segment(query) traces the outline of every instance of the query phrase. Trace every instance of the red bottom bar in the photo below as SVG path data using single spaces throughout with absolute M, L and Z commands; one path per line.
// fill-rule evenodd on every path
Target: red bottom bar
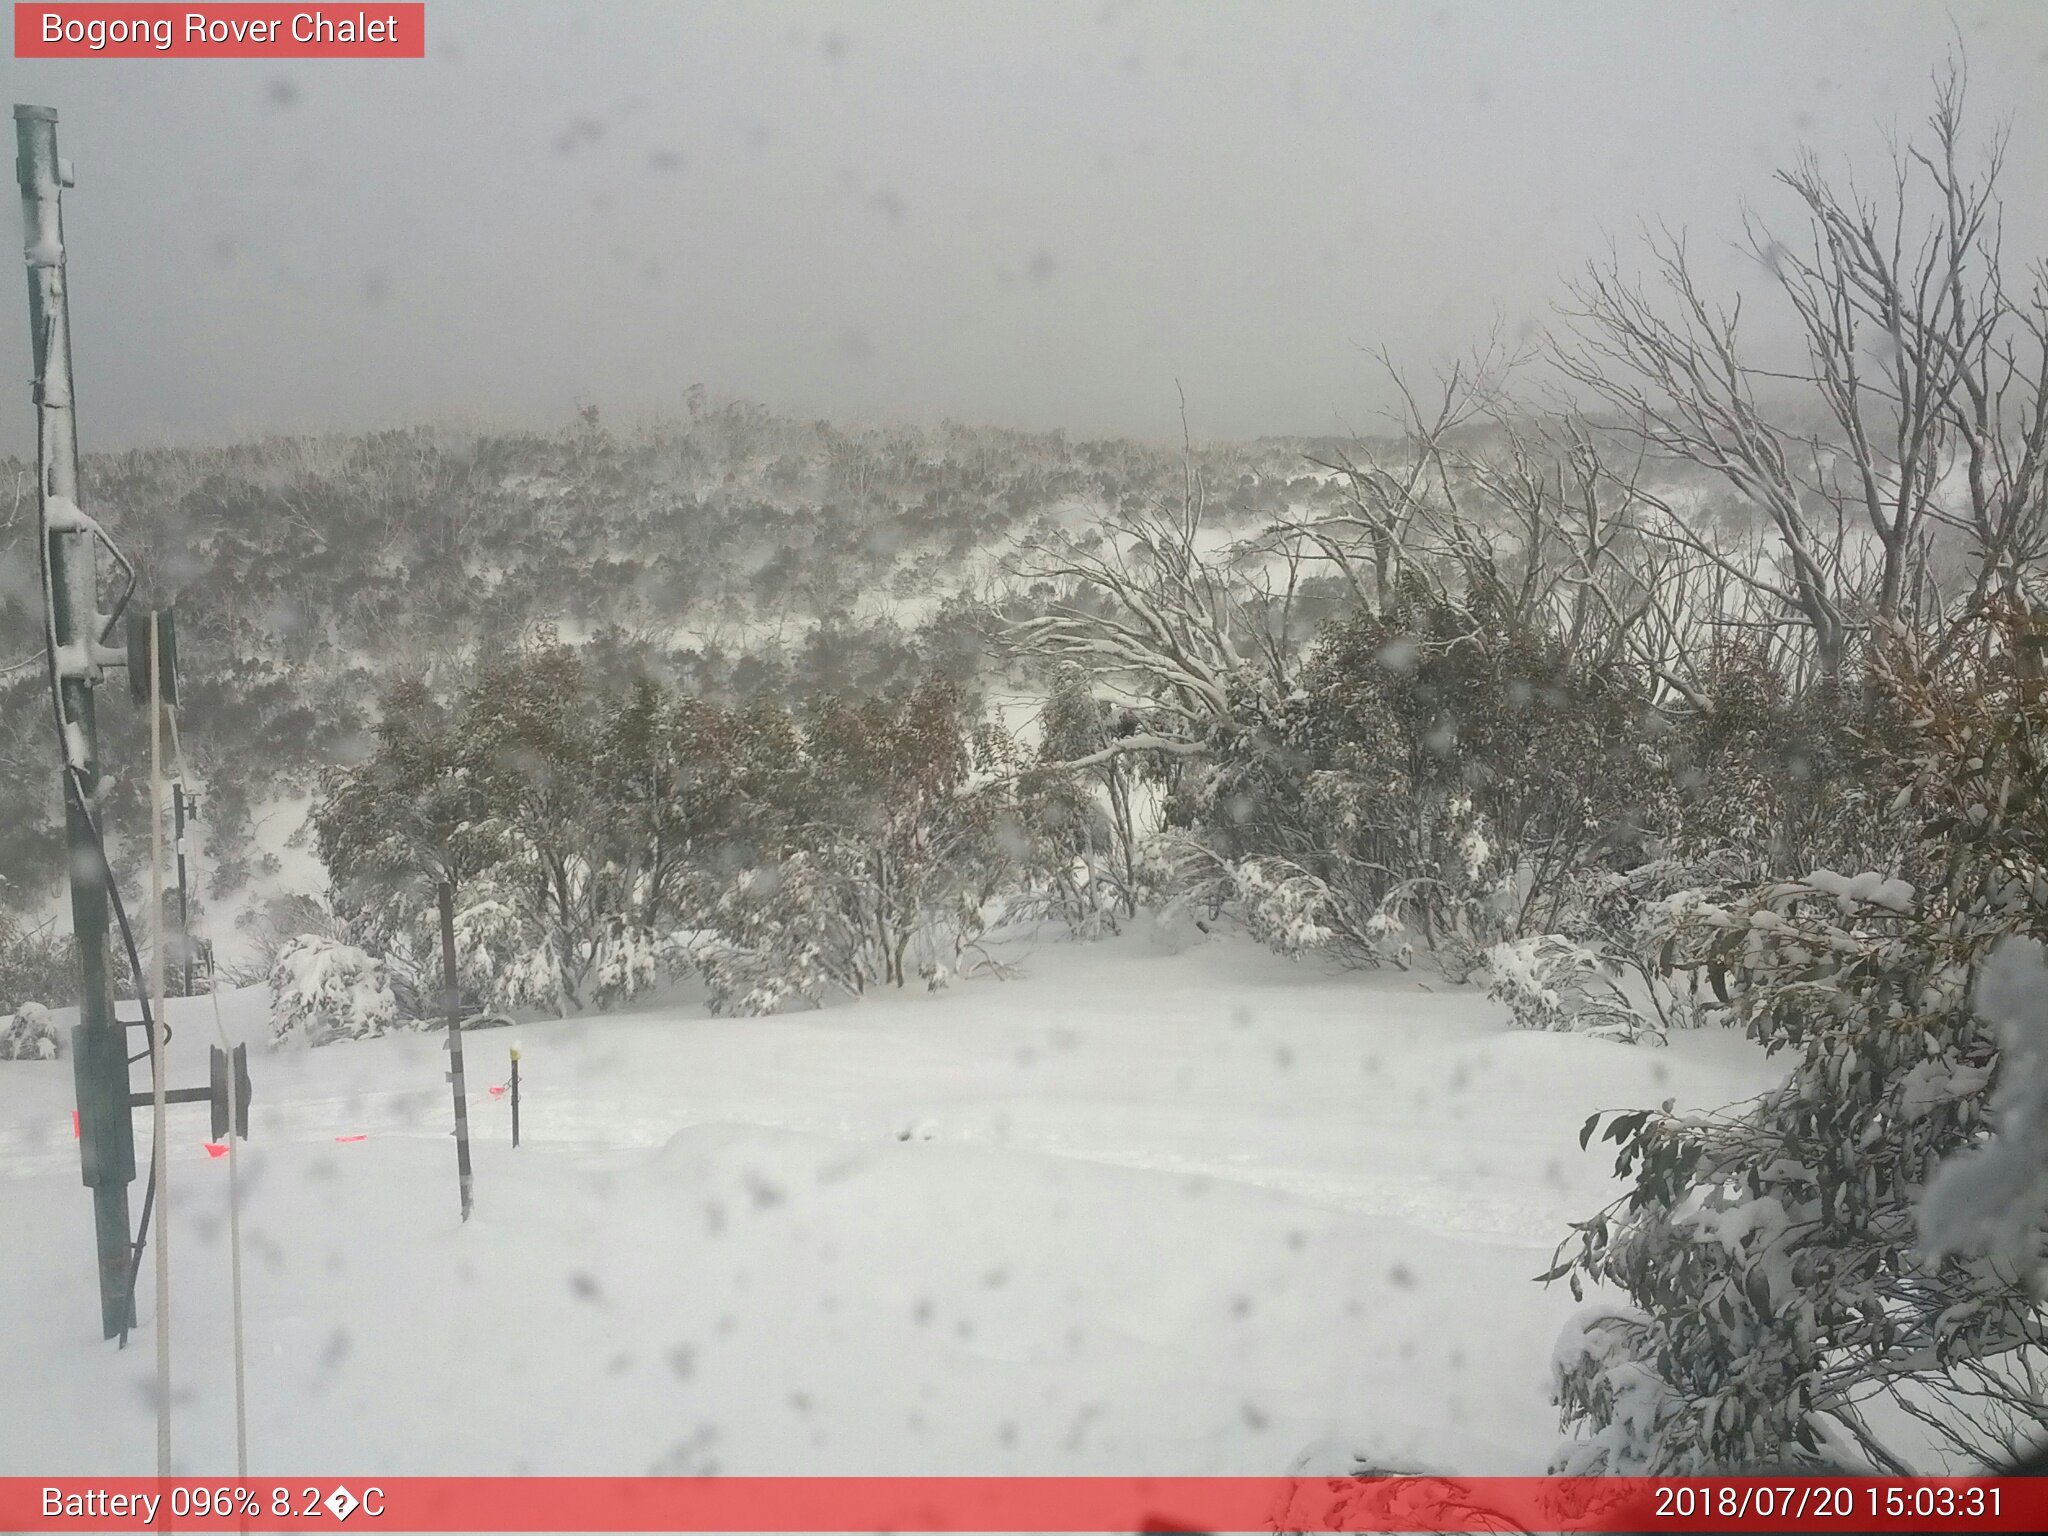
M 1004 1477 L 392 1478 L 330 1477 L 256 1479 L 0 1478 L 0 1532 L 192 1530 L 423 1532 L 1533 1532 L 1895 1532 L 2048 1530 L 2048 1479 L 1954 1479 L 1174 1478 Z

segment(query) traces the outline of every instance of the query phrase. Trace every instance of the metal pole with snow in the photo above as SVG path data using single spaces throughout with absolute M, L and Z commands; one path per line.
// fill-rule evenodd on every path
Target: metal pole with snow
M 100 779 L 94 691 L 104 665 L 117 658 L 104 643 L 113 621 L 98 612 L 96 525 L 78 510 L 78 458 L 60 190 L 71 183 L 70 167 L 57 156 L 55 109 L 17 104 L 17 171 L 22 203 L 38 430 L 38 484 L 46 623 L 55 709 L 61 737 L 69 878 L 74 930 L 81 969 L 80 1020 L 72 1039 L 84 1181 L 92 1190 L 104 1336 L 113 1338 L 134 1321 L 128 1279 L 130 1249 L 128 1186 L 136 1174 L 124 1027 L 114 1019 L 110 984 L 108 874 L 91 819 Z

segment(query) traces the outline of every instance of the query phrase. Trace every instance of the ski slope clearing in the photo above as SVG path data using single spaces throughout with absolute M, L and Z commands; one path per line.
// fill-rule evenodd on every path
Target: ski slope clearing
M 468 1035 L 478 1214 L 459 1223 L 441 1041 L 417 1034 L 253 1058 L 252 1138 L 242 1156 L 252 1470 L 261 1473 L 958 1473 L 1245 1474 L 1383 1468 L 1537 1472 L 1557 1439 L 1546 1365 L 1570 1295 L 1531 1284 L 1566 1226 L 1611 1192 L 1611 1149 L 1579 1150 L 1577 1128 L 1595 1108 L 1733 1101 L 1776 1075 L 1748 1042 L 1723 1034 L 1678 1035 L 1667 1050 L 1511 1030 L 1483 995 L 1405 973 L 1335 973 L 1222 938 L 1179 954 L 1132 938 L 1021 953 L 1019 977 L 769 1019 L 711 1019 L 691 1004 Z M 124 1352 L 98 1340 L 89 1197 L 78 1178 L 68 1062 L 0 1064 L 0 1474 L 146 1473 L 154 1467 L 152 1305 L 145 1263 L 142 1327 Z M 191 1476 L 233 1471 L 225 1161 L 208 1156 L 203 1105 L 171 1111 L 175 1462 Z M 200 1081 L 214 1024 L 206 999 L 173 1000 L 172 1084 Z M 510 1044 L 522 1048 L 523 1147 L 512 1150 L 502 1083 Z M 262 1040 L 263 996 L 250 990 L 224 999 L 231 1036 Z

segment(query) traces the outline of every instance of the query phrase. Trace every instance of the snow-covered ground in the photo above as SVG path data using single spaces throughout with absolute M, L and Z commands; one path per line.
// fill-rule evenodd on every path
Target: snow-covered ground
M 243 1155 L 252 1470 L 372 1473 L 1274 1473 L 1347 1469 L 1354 1454 L 1385 1468 L 1538 1471 L 1556 1438 L 1545 1364 L 1570 1296 L 1532 1284 L 1560 1235 L 1611 1191 L 1611 1149 L 1579 1150 L 1577 1128 L 1594 1108 L 1735 1100 L 1773 1076 L 1747 1042 L 1722 1034 L 1678 1036 L 1666 1050 L 1511 1031 L 1482 995 L 1411 975 L 1334 973 L 1221 938 L 1180 954 L 1134 937 L 1094 946 L 1047 944 L 1022 956 L 1020 977 L 770 1019 L 714 1020 L 689 1004 L 468 1036 L 478 1212 L 460 1224 L 441 1042 L 414 1035 L 285 1055 L 252 1048 L 253 1136 Z M 0 1064 L 0 1474 L 142 1473 L 154 1467 L 150 1266 L 144 1264 L 143 1326 L 124 1353 L 99 1339 L 88 1192 L 79 1184 L 68 1061 Z M 234 1469 L 224 1161 L 207 1155 L 205 1108 L 171 1110 L 175 1461 L 194 1476 Z M 173 1085 L 203 1080 L 210 1008 L 174 999 Z M 524 1146 L 512 1150 L 502 1083 L 510 1044 L 521 1046 Z M 261 994 L 225 998 L 230 1034 L 261 1041 Z

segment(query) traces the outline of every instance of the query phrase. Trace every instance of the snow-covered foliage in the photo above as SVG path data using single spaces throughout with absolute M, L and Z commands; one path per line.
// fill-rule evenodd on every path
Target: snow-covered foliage
M 700 951 L 715 1007 L 738 1012 L 768 1012 L 794 1001 L 819 1002 L 832 992 L 856 995 L 875 985 L 900 986 L 974 968 L 979 939 L 1010 893 L 1029 888 L 1036 859 L 1011 747 L 1000 734 L 974 728 L 958 690 L 930 678 L 902 697 L 852 705 L 826 700 L 795 725 L 769 802 L 748 813 L 756 862 L 722 879 L 704 918 L 727 942 Z
M 1329 912 L 1331 897 L 1328 887 L 1316 876 L 1278 859 L 1247 859 L 1231 867 L 1230 877 L 1243 920 L 1253 935 L 1280 953 L 1293 955 L 1324 946 L 1333 934 L 1321 919 Z
M 2001 1041 L 1971 998 L 1973 981 L 2000 940 L 2048 931 L 2048 817 L 2039 789 L 2048 759 L 2048 697 L 2033 661 L 2044 621 L 2014 611 L 1935 662 L 1880 656 L 1867 689 L 1866 770 L 1894 809 L 1897 864 L 1845 875 L 1824 867 L 1725 896 L 1673 900 L 1665 964 L 1696 973 L 1754 1038 L 1793 1061 L 1783 1085 L 1715 1116 L 1644 1110 L 1606 1117 L 1629 1194 L 1587 1220 L 1552 1275 L 1620 1288 L 1632 1305 L 1585 1323 L 1559 1358 L 1558 1401 L 1581 1436 L 1560 1457 L 1567 1470 L 1671 1473 L 1760 1464 L 1840 1444 L 1887 1472 L 1925 1463 L 1871 1412 L 1878 1401 L 1904 1414 L 1947 1465 L 1994 1462 L 2048 1430 L 2048 1406 L 2039 1390 L 2048 1322 L 2022 1271 L 1972 1253 L 1922 1259 L 1913 1251 L 1914 1219 L 1930 1177 L 1983 1137 Z M 2017 1193 L 2002 1160 L 1961 1173 L 1960 1227 L 1983 1214 L 1969 1194 Z M 2003 966 L 1985 997 L 2001 1019 L 2020 1007 Z
M 1688 919 L 1702 903 L 1755 883 L 1757 858 L 1737 848 L 1718 847 L 1696 859 L 1660 853 L 1626 869 L 1587 869 L 1569 880 L 1558 914 L 1565 938 L 1589 947 L 1615 976 L 1626 978 L 1625 990 L 1631 1003 L 1645 1008 L 1656 1032 L 1729 1022 L 1729 1011 L 1691 970 L 1671 964 L 1688 929 Z
M 70 932 L 51 920 L 26 924 L 0 905 L 0 1013 L 12 1012 L 31 1002 L 46 1006 L 60 1006 L 77 1001 L 78 965 L 75 943 Z M 0 876 L 0 900 L 5 900 L 7 882 Z M 125 954 L 119 969 L 125 975 Z
M 1150 927 L 1154 941 L 1170 949 L 1185 948 L 1208 925 L 1228 919 L 1277 952 L 1294 957 L 1327 946 L 1334 935 L 1328 923 L 1334 895 L 1317 876 L 1285 859 L 1248 857 L 1233 861 L 1220 856 L 1207 838 L 1183 831 L 1168 831 L 1149 841 L 1147 864 L 1161 872 L 1168 895 L 1156 904 Z
M 1656 1026 L 1633 1003 L 1619 979 L 1619 967 L 1591 945 L 1552 933 L 1507 941 L 1488 949 L 1485 959 L 1489 996 L 1505 1004 L 1517 1028 L 1577 1031 L 1626 1042 L 1660 1034 Z
M 0 1018 L 0 1060 L 55 1060 L 61 1053 L 61 1039 L 47 1009 L 38 1003 L 28 1002 L 22 1004 L 15 1014 Z
M 315 818 L 354 938 L 385 957 L 421 1006 L 440 991 L 439 901 L 444 888 L 453 907 L 458 976 L 466 997 L 482 1008 L 567 1011 L 619 1005 L 694 964 L 721 1010 L 754 1012 L 976 967 L 975 947 L 991 916 L 1057 858 L 1043 777 L 1024 773 L 1006 736 L 975 719 L 966 695 L 939 673 L 905 691 L 855 704 L 824 697 L 800 711 L 769 703 L 730 708 L 669 691 L 648 679 L 608 687 L 575 652 L 544 636 L 486 659 L 446 705 L 413 688 L 395 690 L 372 758 L 335 776 Z
M 313 1047 L 382 1035 L 401 1022 L 383 963 L 357 947 L 317 935 L 305 935 L 281 947 L 269 980 L 272 1041 L 277 1046 Z
M 1319 886 L 1316 922 L 1331 949 L 1357 963 L 1408 963 L 1421 951 L 1454 980 L 1471 973 L 1491 946 L 1526 933 L 1556 931 L 1572 878 L 1628 847 L 1628 824 L 1616 822 L 1653 777 L 1657 763 L 1639 737 L 1640 708 L 1618 678 L 1585 670 L 1553 639 L 1523 631 L 1484 593 L 1458 595 L 1417 582 L 1384 611 L 1361 610 L 1324 630 L 1285 692 L 1248 675 L 1230 693 L 1233 715 L 1200 764 L 1179 764 L 1170 779 L 1169 816 L 1191 824 L 1226 865 L 1276 860 Z
M 798 1003 L 816 1006 L 835 990 L 857 994 L 868 985 L 874 966 L 874 932 L 862 919 L 850 872 L 800 850 L 776 867 L 741 871 L 724 892 L 712 914 L 719 941 L 697 951 L 713 1007 L 722 1013 L 771 1014 Z
M 555 937 L 528 912 L 500 894 L 503 880 L 483 879 L 474 882 L 458 897 L 453 920 L 457 976 L 465 997 L 483 1008 L 505 1010 L 532 1008 L 558 1013 L 564 1011 L 565 975 Z M 415 990 L 421 997 L 439 994 L 443 963 L 438 928 L 417 934 L 409 948 L 416 979 Z
M 1551 1359 L 1551 1390 L 1555 1401 L 1584 1401 L 1586 1419 L 1597 1427 L 1552 1464 L 1558 1475 L 1597 1475 L 1651 1465 L 1655 1451 L 1683 1411 L 1682 1395 L 1649 1363 L 1638 1357 L 1642 1315 L 1628 1308 L 1593 1303 L 1578 1310 L 1559 1333 Z
M 998 837 L 1025 874 L 1012 909 L 1020 917 L 1040 912 L 1065 924 L 1078 937 L 1092 938 L 1115 932 L 1158 892 L 1159 870 L 1148 861 L 1137 801 L 1143 790 L 1142 762 L 1122 749 L 1140 730 L 1138 712 L 1098 696 L 1087 671 L 1070 663 L 1056 669 L 1038 715 L 1039 740 L 1008 817 L 997 826 Z
M 615 914 L 597 942 L 591 970 L 592 998 L 601 1009 L 635 997 L 653 988 L 667 971 L 673 969 L 675 952 L 673 941 L 657 934 L 652 930 Z
M 416 684 L 400 685 L 387 697 L 376 752 L 365 764 L 334 774 L 314 819 L 349 931 L 389 961 L 408 1011 L 437 1013 L 443 964 L 438 902 L 444 884 L 452 896 L 457 975 L 466 1000 L 483 1009 L 569 1011 L 593 1000 L 602 1007 L 631 997 L 653 983 L 652 937 L 676 910 L 677 844 L 686 832 L 665 748 L 687 723 L 663 716 L 663 702 L 642 688 L 616 699 L 597 696 L 577 656 L 542 633 L 533 644 L 483 657 L 455 702 L 443 703 Z

